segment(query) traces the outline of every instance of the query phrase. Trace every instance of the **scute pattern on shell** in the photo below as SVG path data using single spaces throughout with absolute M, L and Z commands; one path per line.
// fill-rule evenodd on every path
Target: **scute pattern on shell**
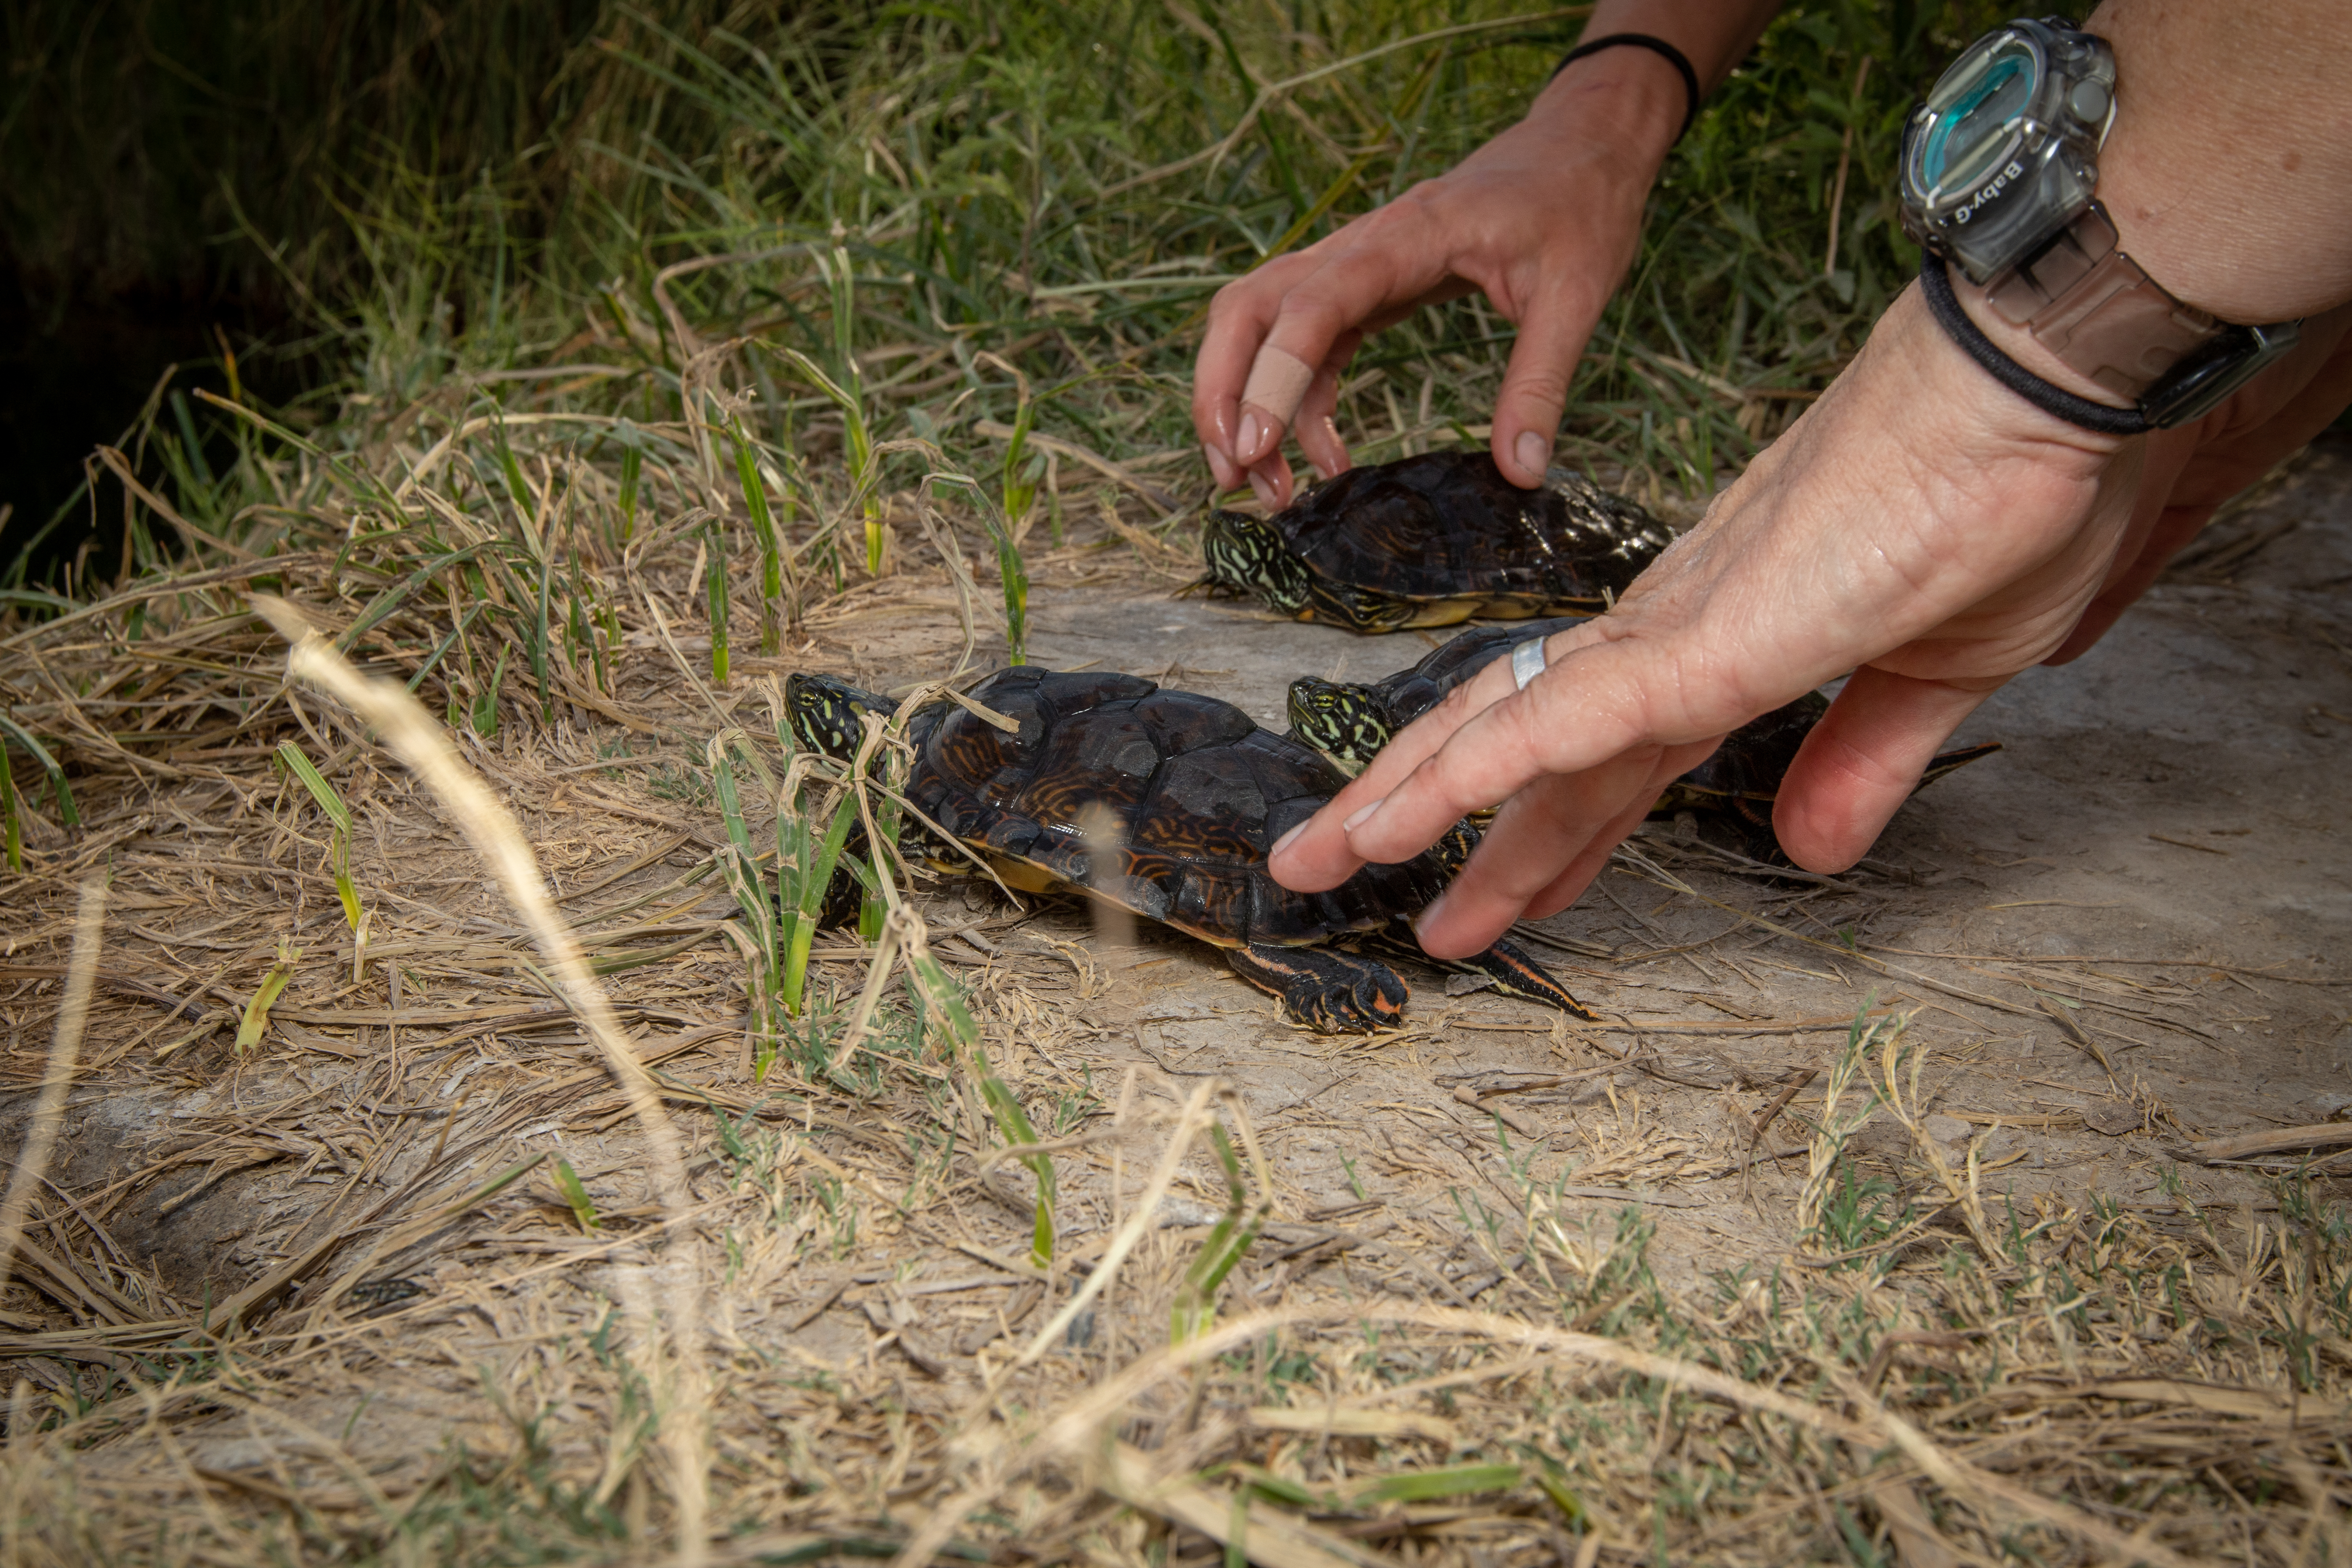
M 946 831 L 1218 945 L 1313 943 L 1351 931 L 1378 930 L 1429 903 L 1447 880 L 1440 856 L 1427 852 L 1395 866 L 1369 866 L 1330 891 L 1302 895 L 1279 887 L 1265 871 L 1268 846 L 1342 788 L 1347 779 L 1311 749 L 1263 729 L 1234 705 L 1121 675 L 1064 674 L 1023 666 L 997 673 L 971 691 L 973 700 L 1020 724 L 1009 734 L 960 707 L 945 706 L 919 717 L 909 800 Z M 1107 808 L 1124 831 L 1113 885 L 1097 885 L 1095 859 L 1081 834 L 1081 814 L 1091 807 Z
M 1734 730 L 1713 753 L 1666 787 L 1659 810 L 1726 796 L 1769 803 L 1807 734 L 1828 710 L 1828 699 L 1811 691 Z M 1381 710 L 1391 735 L 1436 706 L 1447 694 L 1521 642 L 1568 629 L 1591 617 L 1562 616 L 1474 629 L 1455 637 L 1414 664 L 1365 688 Z
M 1535 491 L 1518 489 L 1483 451 L 1433 453 L 1348 471 L 1315 488 L 1269 520 L 1321 582 L 1411 599 L 1441 600 L 1474 595 L 1519 598 L 1536 605 L 1601 599 L 1622 591 L 1672 539 L 1668 530 L 1639 507 L 1566 468 L 1551 468 Z

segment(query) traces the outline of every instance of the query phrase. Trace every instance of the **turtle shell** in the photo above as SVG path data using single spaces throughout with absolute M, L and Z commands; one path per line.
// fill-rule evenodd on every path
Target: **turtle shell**
M 1377 930 L 1427 905 L 1443 889 L 1463 847 L 1444 845 L 1397 865 L 1370 865 L 1328 892 L 1298 893 L 1283 888 L 1265 872 L 1269 845 L 1335 795 L 1348 780 L 1312 749 L 1264 729 L 1234 705 L 1117 673 L 1057 673 L 1027 665 L 998 672 L 971 690 L 973 700 L 1019 724 L 1009 733 L 960 707 L 947 707 L 918 731 L 908 799 L 940 828 L 1001 862 L 1028 868 L 1221 946 L 1310 944 L 1351 931 Z M 1093 854 L 1086 832 L 1108 812 L 1117 841 L 1107 855 Z
M 1806 736 L 1828 710 L 1828 699 L 1810 691 L 1733 731 L 1708 758 L 1674 781 L 1660 806 L 1672 807 L 1698 798 L 1730 796 L 1769 802 Z M 1406 670 L 1397 672 L 1369 687 L 1386 711 L 1393 732 L 1423 715 L 1457 687 L 1519 643 L 1579 626 L 1590 616 L 1565 616 L 1475 629 L 1453 638 Z
M 1435 706 L 1446 694 L 1481 670 L 1488 662 L 1525 641 L 1550 636 L 1584 623 L 1590 616 L 1568 616 L 1477 628 L 1453 637 L 1411 668 L 1390 675 L 1370 688 L 1388 716 L 1392 729 L 1401 729 Z
M 1731 732 L 1706 760 L 1675 780 L 1659 805 L 1664 809 L 1692 802 L 1727 796 L 1754 802 L 1774 800 L 1781 781 L 1807 735 L 1828 711 L 1829 700 L 1818 692 L 1807 692 L 1790 702 L 1758 717 Z
M 1517 601 L 1534 608 L 1567 602 L 1598 603 L 1623 590 L 1672 540 L 1666 528 L 1637 505 L 1565 468 L 1553 468 L 1536 490 L 1518 489 L 1482 450 L 1433 453 L 1347 471 L 1308 490 L 1293 505 L 1268 520 L 1318 579 L 1403 599 Z

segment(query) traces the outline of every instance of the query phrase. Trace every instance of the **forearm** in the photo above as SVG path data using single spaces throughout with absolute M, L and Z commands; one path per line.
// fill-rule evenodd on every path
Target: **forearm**
M 2352 119 L 2337 109 L 2332 81 L 2352 68 L 2352 30 L 2326 26 L 2320 0 L 2282 0 L 2267 9 L 2165 5 L 2158 0 L 2113 0 L 2087 26 L 2110 44 L 2116 56 L 2116 114 L 2100 153 L 2097 194 L 2117 230 L 2118 247 L 2173 297 L 2228 321 L 2255 324 L 2316 316 L 2352 297 Z M 2093 401 L 2114 405 L 2128 401 L 2062 357 L 2031 330 L 1993 309 L 1988 292 L 1954 269 L 1950 275 L 1964 309 L 1999 349 L 2042 378 Z
M 1561 70 L 1537 96 L 1527 117 L 1530 124 L 1565 135 L 1610 142 L 1653 176 L 1683 127 L 1688 105 L 1684 79 L 1668 60 L 1648 49 L 1621 46 L 1588 57 Z M 1703 94 L 1719 86 L 1744 57 L 1780 7 L 1780 0 L 1601 0 L 1580 37 L 1584 41 L 1622 33 L 1649 34 L 1676 47 L 1691 62 Z
M 2352 299 L 2352 121 L 2343 87 L 2352 77 L 2352 26 L 2339 0 L 2268 0 L 2253 5 L 2112 0 L 2092 15 L 2084 28 L 2108 40 L 2117 55 L 2116 118 L 2102 156 L 2098 193 L 2116 222 L 2124 249 L 2174 296 L 2232 322 L 2261 323 L 2314 315 Z

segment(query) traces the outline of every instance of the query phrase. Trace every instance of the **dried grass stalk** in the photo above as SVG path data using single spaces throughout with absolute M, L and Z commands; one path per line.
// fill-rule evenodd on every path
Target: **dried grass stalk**
M 512 815 L 457 754 L 446 731 L 400 685 L 362 677 L 284 600 L 257 594 L 253 607 L 293 645 L 287 662 L 289 675 L 320 688 L 353 710 L 431 788 L 487 865 L 533 936 L 566 1003 L 598 1046 L 647 1140 L 659 1202 L 672 1222 L 682 1219 L 691 1203 L 680 1139 L 660 1103 L 659 1090 L 625 1038 L 571 927 L 556 911 L 535 857 Z M 669 1451 L 678 1517 L 678 1562 L 698 1564 L 706 1551 L 708 1390 L 696 1339 L 701 1273 L 691 1230 L 680 1226 L 666 1269 L 679 1405 L 662 1425 L 663 1446 Z
M 35 1188 L 43 1177 L 61 1124 L 64 1101 L 77 1067 L 103 939 L 106 879 L 94 875 L 80 885 L 68 968 L 49 1056 L 28 1133 L 0 1207 L 0 1289 L 5 1289 L 15 1256 L 23 1239 L 24 1223 Z

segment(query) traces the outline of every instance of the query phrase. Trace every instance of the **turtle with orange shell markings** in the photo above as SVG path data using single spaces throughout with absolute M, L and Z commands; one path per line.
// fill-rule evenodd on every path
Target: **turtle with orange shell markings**
M 988 862 L 1007 885 L 1033 891 L 1075 890 L 1174 927 L 1221 949 L 1242 978 L 1278 997 L 1290 1019 L 1321 1032 L 1367 1031 L 1397 1024 L 1409 995 L 1404 979 L 1367 948 L 1423 961 L 1408 920 L 1439 895 L 1477 840 L 1468 824 L 1407 862 L 1367 866 L 1336 889 L 1305 895 L 1281 888 L 1265 871 L 1270 845 L 1338 794 L 1347 779 L 1312 749 L 1259 726 L 1236 706 L 1118 673 L 1058 673 L 1026 665 L 997 672 L 971 690 L 972 700 L 1017 724 L 1010 733 L 949 700 L 918 709 L 907 724 L 914 758 L 906 797 L 925 818 Z M 849 758 L 863 737 L 862 712 L 892 713 L 894 704 L 826 676 L 796 673 L 787 683 L 786 706 L 796 740 L 833 757 Z M 1592 1016 L 1528 955 L 1503 941 L 1484 952 L 1444 965 L 1492 977 L 1498 989 L 1590 1019 Z M 946 870 L 970 869 L 956 850 L 908 837 L 904 847 Z M 1111 847 L 1087 841 L 1087 829 L 1106 812 L 1118 829 Z

